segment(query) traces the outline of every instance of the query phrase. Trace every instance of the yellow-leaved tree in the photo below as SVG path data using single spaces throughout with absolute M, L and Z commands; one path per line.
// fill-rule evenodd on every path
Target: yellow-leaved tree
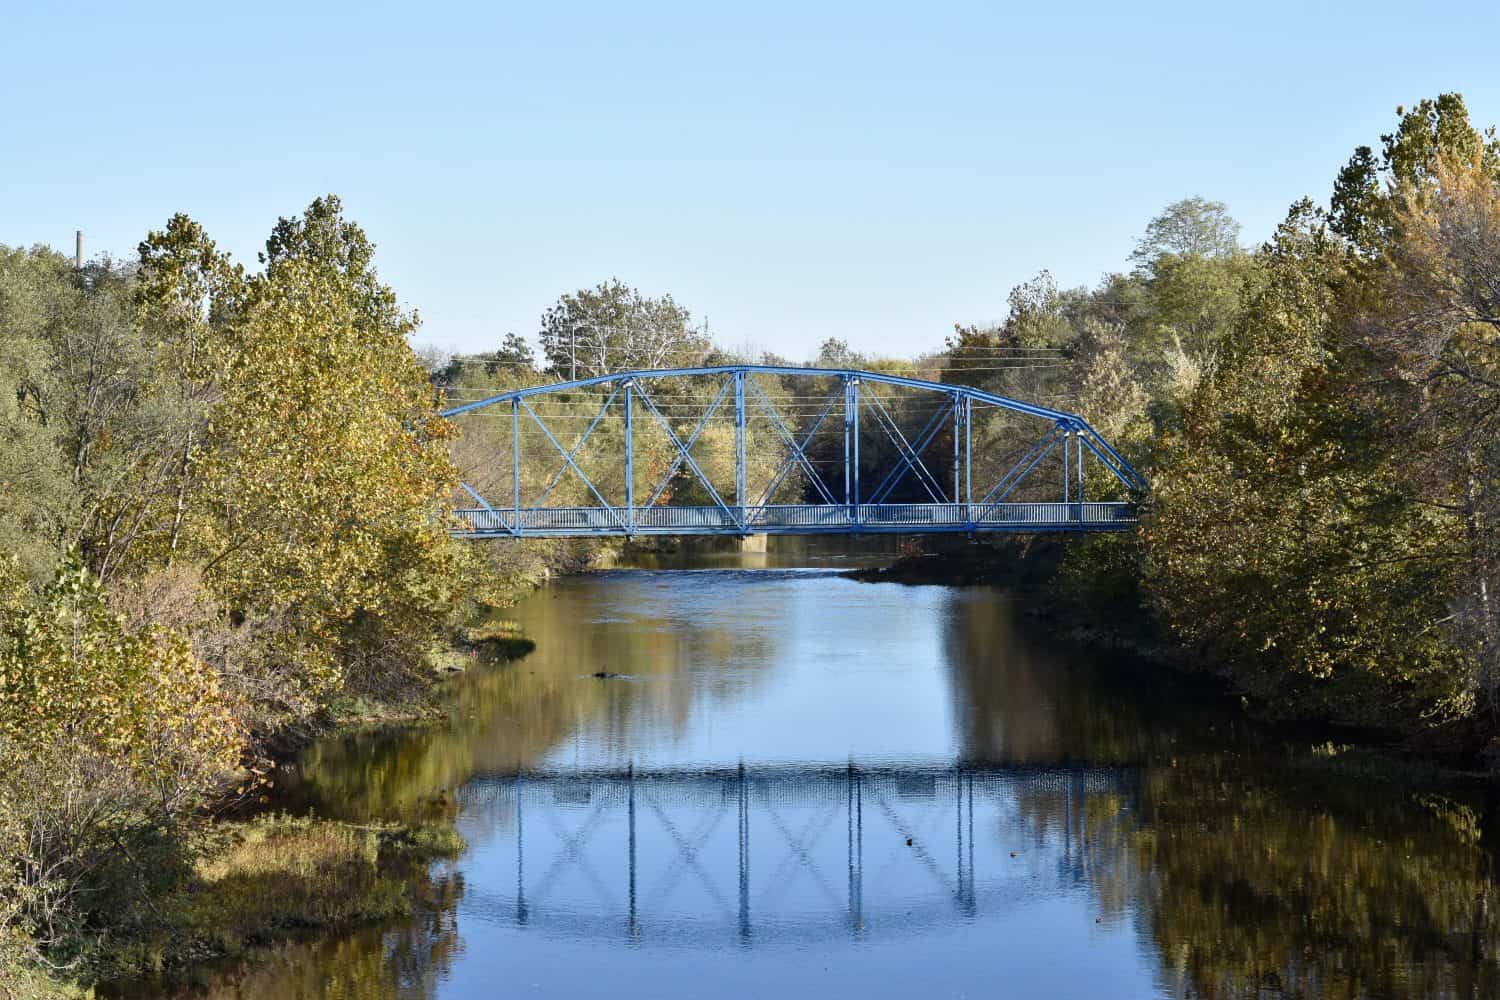
M 205 580 L 239 617 L 267 622 L 260 674 L 281 681 L 279 698 L 296 711 L 315 707 L 349 681 L 365 689 L 391 681 L 419 659 L 452 608 L 466 556 L 449 537 L 446 508 L 457 481 L 446 447 L 452 427 L 439 416 L 429 380 L 406 341 L 418 322 L 379 281 L 372 266 L 373 246 L 359 227 L 343 218 L 337 197 L 314 200 L 304 217 L 281 220 L 267 244 L 264 272 L 249 279 L 245 301 L 219 337 L 219 399 L 211 414 L 204 473 L 210 513 L 204 558 Z
M 15 559 L 0 560 L 0 869 L 0 933 L 18 926 L 43 947 L 62 940 L 99 917 L 100 906 L 131 906 L 182 874 L 189 851 L 186 839 L 171 832 L 236 763 L 244 736 L 214 670 L 194 656 L 183 635 L 155 626 L 133 631 L 107 607 L 104 586 L 74 553 L 40 593 L 33 592 Z

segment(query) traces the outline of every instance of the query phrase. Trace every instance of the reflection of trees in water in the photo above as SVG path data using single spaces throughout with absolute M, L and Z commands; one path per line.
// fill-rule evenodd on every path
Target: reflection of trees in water
M 193 981 L 181 985 L 180 995 L 219 1000 L 283 1000 L 315 1000 L 335 996 L 373 1000 L 437 996 L 438 987 L 462 949 L 455 916 L 463 889 L 461 876 L 447 874 L 429 879 L 410 918 L 390 926 L 363 928 L 335 938 L 283 944 L 255 952 L 244 960 L 219 962 L 193 970 Z
M 1135 665 L 1067 647 L 1021 617 L 1022 603 L 989 591 L 953 591 L 945 611 L 943 654 L 950 676 L 964 758 L 977 762 L 1011 764 L 1053 764 L 1081 760 L 1100 765 L 1131 763 L 1180 751 L 1184 745 L 1215 746 L 1243 738 L 1236 720 L 1222 708 L 1157 677 L 1145 680 Z
M 564 732 L 586 732 L 594 743 L 617 747 L 644 733 L 669 734 L 683 733 L 692 714 L 706 705 L 740 698 L 757 678 L 755 671 L 711 669 L 691 672 L 691 683 L 666 682 L 695 667 L 752 666 L 759 668 L 770 664 L 784 624 L 776 615 L 754 615 L 725 619 L 724 608 L 734 608 L 738 590 L 757 598 L 784 592 L 766 586 L 778 574 L 762 572 L 751 574 L 688 575 L 617 573 L 603 586 L 598 579 L 567 580 L 537 595 L 517 610 L 525 631 L 539 640 L 538 654 L 523 665 L 559 684 L 575 717 L 563 720 Z M 531 764 L 557 743 L 533 743 L 524 757 L 482 746 L 477 752 L 482 769 L 499 769 Z M 587 685 L 579 692 L 576 677 L 598 670 L 627 675 L 617 682 Z
M 1499 989 L 1496 894 L 1489 855 L 1479 844 L 1475 813 L 1462 804 L 1412 793 L 1394 783 L 1279 768 L 1275 772 L 1233 757 L 1204 757 L 1149 771 L 1142 780 L 1142 826 L 1135 840 L 1140 867 L 1151 874 L 1140 890 L 1167 974 L 1185 977 L 1203 997 L 1239 997 L 1266 990 L 1292 996 L 1494 996 Z
M 281 802 L 289 807 L 311 805 L 321 814 L 351 818 L 406 816 L 429 811 L 434 802 L 452 794 L 476 770 L 496 771 L 532 766 L 577 732 L 604 746 L 623 745 L 627 736 L 649 730 L 668 733 L 684 731 L 692 712 L 716 701 L 740 697 L 758 675 L 752 671 L 695 670 L 686 684 L 679 677 L 695 665 L 763 665 L 772 661 L 773 628 L 736 623 L 736 627 L 713 627 L 704 617 L 693 621 L 691 588 L 678 581 L 654 584 L 648 579 L 622 593 L 595 580 L 568 581 L 540 592 L 518 610 L 527 632 L 539 641 L 538 652 L 509 665 L 480 665 L 454 683 L 444 718 L 427 726 L 362 733 L 321 742 L 304 753 L 286 783 Z M 717 578 L 712 604 L 726 601 L 723 578 Z M 601 669 L 627 676 L 599 681 L 587 675 Z
M 1009 603 L 958 593 L 950 605 L 944 643 L 968 759 L 1036 765 L 1083 759 L 1093 764 L 1141 763 L 1133 795 L 1091 793 L 1084 808 L 1066 811 L 1056 796 L 1022 794 L 1020 808 L 1038 832 L 1071 823 L 1074 836 L 1088 838 L 1088 879 L 1105 915 L 1135 908 L 1158 948 L 1166 989 L 1175 995 L 1351 997 L 1382 996 L 1492 996 L 1500 992 L 1500 929 L 1491 857 L 1479 844 L 1478 819 L 1471 808 L 1376 777 L 1349 774 L 1324 761 L 1295 767 L 1276 755 L 1268 740 L 1218 708 L 1184 700 L 1158 682 L 1144 692 L 1110 675 L 1108 664 L 1090 665 L 1027 633 Z

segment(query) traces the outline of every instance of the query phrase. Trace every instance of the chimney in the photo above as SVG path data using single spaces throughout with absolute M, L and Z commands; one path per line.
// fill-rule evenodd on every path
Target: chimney
M 81 269 L 83 265 L 83 230 L 76 230 L 75 253 L 75 267 Z

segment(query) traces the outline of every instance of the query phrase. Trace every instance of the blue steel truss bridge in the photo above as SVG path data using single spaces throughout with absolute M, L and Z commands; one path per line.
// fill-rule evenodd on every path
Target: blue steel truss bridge
M 1131 529 L 1148 482 L 1080 416 L 973 388 L 860 370 L 735 365 L 711 367 L 625 371 L 562 383 L 531 386 L 457 402 L 442 414 L 461 425 L 455 455 L 465 473 L 457 536 L 475 538 L 592 536 L 1117 531 Z

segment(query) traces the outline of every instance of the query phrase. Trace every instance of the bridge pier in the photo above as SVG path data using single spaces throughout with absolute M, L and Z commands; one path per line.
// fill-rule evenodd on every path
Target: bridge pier
M 738 540 L 740 553 L 765 554 L 768 550 L 768 534 L 761 533 L 741 536 Z

